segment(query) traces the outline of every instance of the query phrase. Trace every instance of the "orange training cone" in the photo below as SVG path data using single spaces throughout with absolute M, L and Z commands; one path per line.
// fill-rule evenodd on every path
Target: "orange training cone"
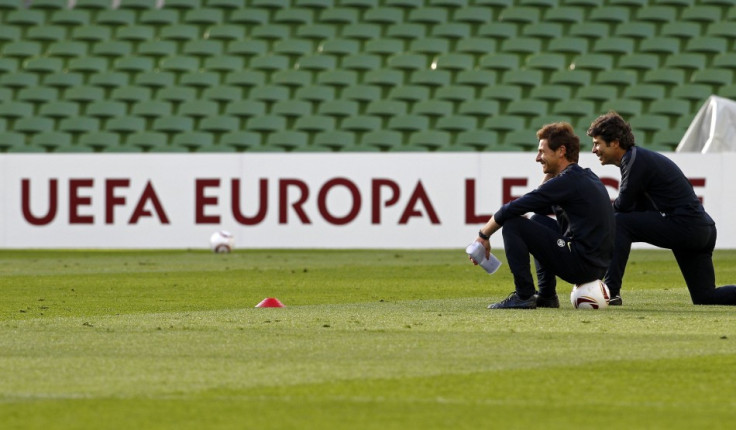
M 261 308 L 278 308 L 285 307 L 285 305 L 276 298 L 266 298 L 259 303 L 254 307 Z

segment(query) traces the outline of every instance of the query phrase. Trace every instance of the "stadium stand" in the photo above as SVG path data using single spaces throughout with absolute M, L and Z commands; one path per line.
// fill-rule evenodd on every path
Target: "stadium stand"
M 0 152 L 84 152 L 413 151 L 503 151 L 534 150 L 533 134 L 545 121 L 565 119 L 583 133 L 586 122 L 608 109 L 617 109 L 631 120 L 640 145 L 671 151 L 708 95 L 735 96 L 736 8 L 732 0 L 68 0 L 1 0 L 0 5 Z

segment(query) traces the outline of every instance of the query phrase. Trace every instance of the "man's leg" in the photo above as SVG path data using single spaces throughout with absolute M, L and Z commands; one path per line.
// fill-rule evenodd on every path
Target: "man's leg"
M 715 226 L 693 226 L 688 233 L 684 235 L 687 244 L 697 247 L 703 241 L 701 248 L 694 250 L 677 247 L 673 251 L 691 296 L 692 302 L 697 305 L 736 305 L 736 286 L 732 285 L 715 287 L 715 276 L 712 258 L 712 251 L 715 245 L 717 235 Z
M 543 300 L 553 300 L 556 296 L 556 275 L 543 266 L 535 256 L 534 260 L 537 276 L 537 283 L 539 291 L 539 296 L 543 298 Z M 534 214 L 531 218 L 532 221 L 540 224 L 561 235 L 557 221 L 548 216 Z

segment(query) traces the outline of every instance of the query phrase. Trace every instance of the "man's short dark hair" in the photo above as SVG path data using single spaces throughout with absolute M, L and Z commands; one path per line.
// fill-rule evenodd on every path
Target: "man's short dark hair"
M 545 125 L 541 129 L 537 131 L 537 137 L 539 140 L 546 139 L 550 149 L 555 150 L 562 146 L 566 147 L 566 160 L 577 163 L 579 158 L 580 146 L 580 142 L 579 138 L 575 133 L 573 128 L 568 122 L 557 122 Z
M 618 139 L 619 145 L 622 149 L 626 150 L 635 145 L 635 140 L 630 125 L 619 114 L 614 111 L 609 112 L 595 119 L 587 131 L 587 135 L 591 137 L 599 137 L 608 143 Z

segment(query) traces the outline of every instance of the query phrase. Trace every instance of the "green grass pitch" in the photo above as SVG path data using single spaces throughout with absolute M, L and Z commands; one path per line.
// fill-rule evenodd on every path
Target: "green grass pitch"
M 568 300 L 570 284 L 558 283 L 562 308 L 529 311 L 487 310 L 486 305 L 512 292 L 512 280 L 506 264 L 492 277 L 468 262 L 462 249 L 429 251 L 383 251 L 241 250 L 224 256 L 201 251 L 0 251 L 0 429 L 15 429 L 492 429 L 661 429 L 732 428 L 736 419 L 736 307 L 693 307 L 671 252 L 642 250 L 633 252 L 623 290 L 624 307 L 595 311 L 574 310 Z M 719 283 L 736 283 L 736 251 L 717 251 L 714 257 Z M 265 297 L 278 297 L 286 308 L 254 308 Z

